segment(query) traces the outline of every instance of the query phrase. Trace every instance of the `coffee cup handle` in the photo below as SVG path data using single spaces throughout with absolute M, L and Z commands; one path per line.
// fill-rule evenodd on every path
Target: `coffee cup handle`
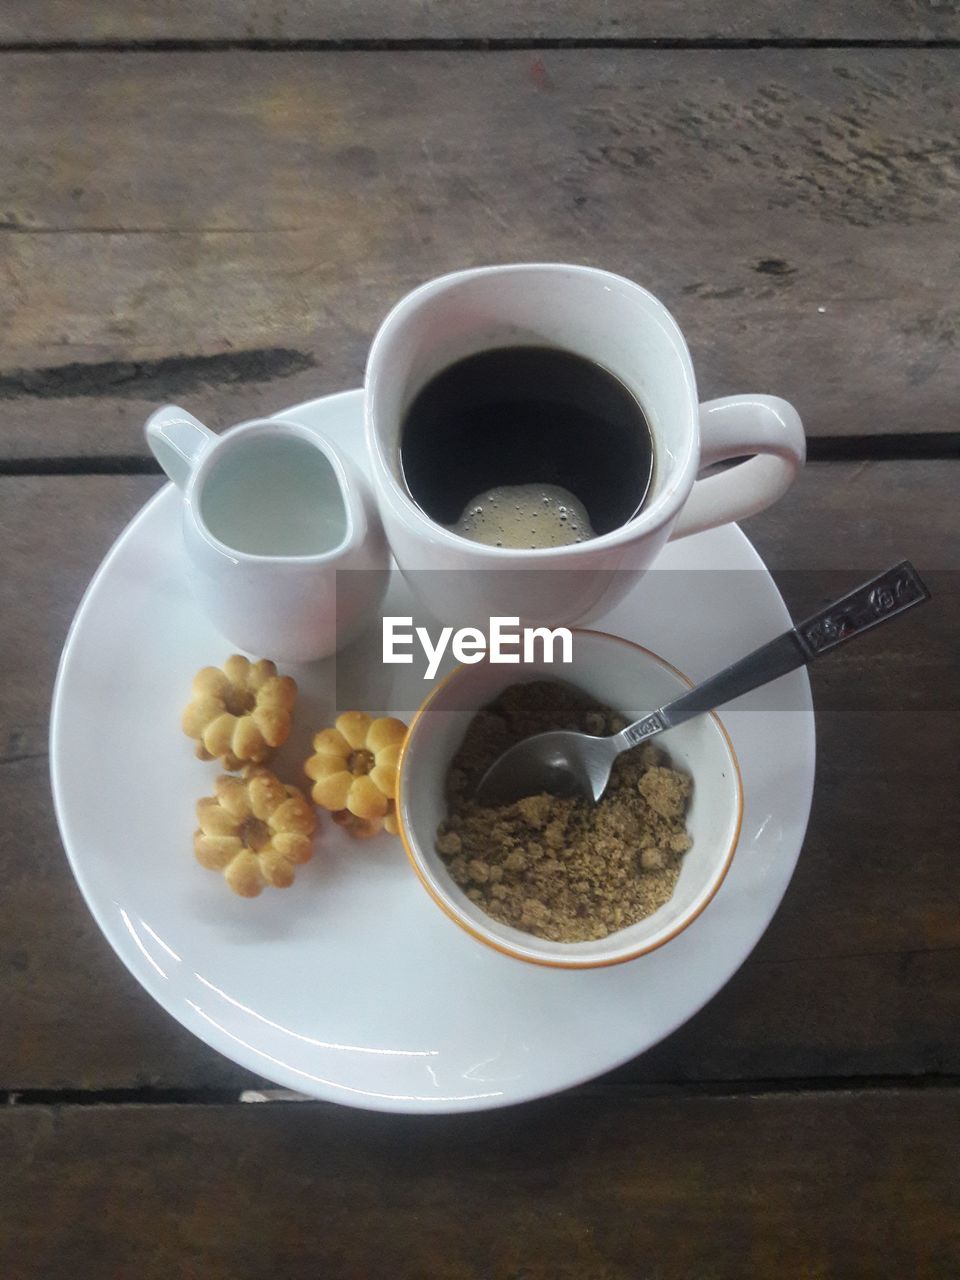
M 805 436 L 797 409 L 781 398 L 763 395 L 740 395 L 711 400 L 700 405 L 701 468 L 729 459 L 757 455 L 716 475 L 696 481 L 670 535 L 676 539 L 753 515 L 773 504 L 787 491 L 805 460 Z
M 186 410 L 174 405 L 167 405 L 154 412 L 146 422 L 144 430 L 147 442 L 155 457 L 171 481 L 180 489 L 184 489 L 201 456 L 218 437 Z

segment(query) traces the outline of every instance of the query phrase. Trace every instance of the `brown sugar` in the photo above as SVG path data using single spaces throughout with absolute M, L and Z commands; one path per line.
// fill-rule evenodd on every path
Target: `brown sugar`
M 487 767 L 512 744 L 535 733 L 556 729 L 572 729 L 595 734 L 611 734 L 624 727 L 625 718 L 572 686 L 555 680 L 513 685 L 474 717 L 449 771 L 447 787 L 449 814 L 439 829 L 436 846 L 454 880 L 490 917 L 549 940 L 571 942 L 601 939 L 648 916 L 669 900 L 679 876 L 682 857 L 691 844 L 684 820 L 693 784 L 687 775 L 671 767 L 666 754 L 653 744 L 642 745 L 618 758 L 606 792 L 598 804 L 540 793 L 501 807 L 481 807 L 470 798 Z

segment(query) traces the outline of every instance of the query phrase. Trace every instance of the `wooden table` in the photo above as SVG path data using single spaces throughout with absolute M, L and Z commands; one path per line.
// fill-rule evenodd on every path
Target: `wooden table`
M 0 12 L 0 670 L 0 1092 L 0 1275 L 7 1277 L 421 1277 L 608 1280 L 957 1275 L 960 1270 L 960 802 L 957 782 L 960 259 L 958 255 L 958 6 L 929 0 L 825 0 L 815 5 L 606 0 L 392 0 L 168 0 L 161 4 L 8 0 Z M 700 1015 L 647 1055 L 590 1087 L 507 1113 L 425 1121 L 309 1103 L 240 1104 L 240 1092 L 262 1085 L 183 1031 L 140 990 L 102 940 L 67 869 L 51 811 L 45 746 L 52 675 L 67 626 L 87 579 L 125 522 L 160 484 L 139 432 L 147 412 L 173 398 L 217 426 L 357 383 L 377 318 L 411 285 L 457 265 L 534 258 L 593 262 L 644 281 L 670 305 L 689 334 L 704 397 L 751 389 L 784 393 L 804 414 L 813 461 L 786 500 L 745 526 L 797 612 L 905 554 L 930 578 L 935 603 L 813 672 L 819 742 L 818 784 L 804 854 L 780 912 L 742 971 Z

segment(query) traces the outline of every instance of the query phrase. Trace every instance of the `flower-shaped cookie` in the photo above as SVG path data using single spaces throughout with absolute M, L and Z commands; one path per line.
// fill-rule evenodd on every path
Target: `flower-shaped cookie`
M 265 659 L 252 663 L 243 656 L 233 655 L 225 661 L 222 668 L 206 667 L 195 675 L 192 686 L 192 699 L 183 713 L 182 726 L 185 733 L 197 741 L 196 755 L 202 760 L 220 759 L 224 768 L 233 771 L 249 763 L 259 764 L 268 760 L 289 734 L 297 689 L 293 678 L 278 676 L 275 664 Z
M 312 836 L 316 827 L 316 814 L 299 789 L 282 784 L 271 771 L 263 768 L 248 768 L 241 777 L 220 775 L 214 785 L 215 796 L 199 799 L 196 808 L 199 827 L 194 836 L 194 850 L 198 861 L 209 869 L 222 871 L 229 887 L 240 896 L 257 897 L 266 883 L 284 889 L 294 882 L 294 866 L 309 860 L 312 855 Z
M 390 717 L 374 719 L 362 712 L 350 711 L 338 717 L 333 728 L 327 728 L 316 734 L 313 741 L 314 753 L 305 763 L 305 773 L 313 781 L 312 796 L 317 805 L 332 811 L 346 810 L 355 817 L 364 821 L 381 823 L 391 815 L 395 796 L 398 758 L 406 727 L 400 720 Z

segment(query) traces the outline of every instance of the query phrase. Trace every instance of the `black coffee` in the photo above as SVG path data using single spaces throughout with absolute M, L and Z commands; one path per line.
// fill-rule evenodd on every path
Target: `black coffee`
M 411 496 L 432 519 L 478 541 L 513 547 L 556 546 L 607 533 L 633 518 L 644 502 L 653 472 L 653 448 L 648 426 L 637 399 L 613 374 L 587 359 L 560 349 L 521 345 L 481 352 L 455 363 L 433 378 L 416 396 L 401 427 L 400 458 L 403 477 Z

